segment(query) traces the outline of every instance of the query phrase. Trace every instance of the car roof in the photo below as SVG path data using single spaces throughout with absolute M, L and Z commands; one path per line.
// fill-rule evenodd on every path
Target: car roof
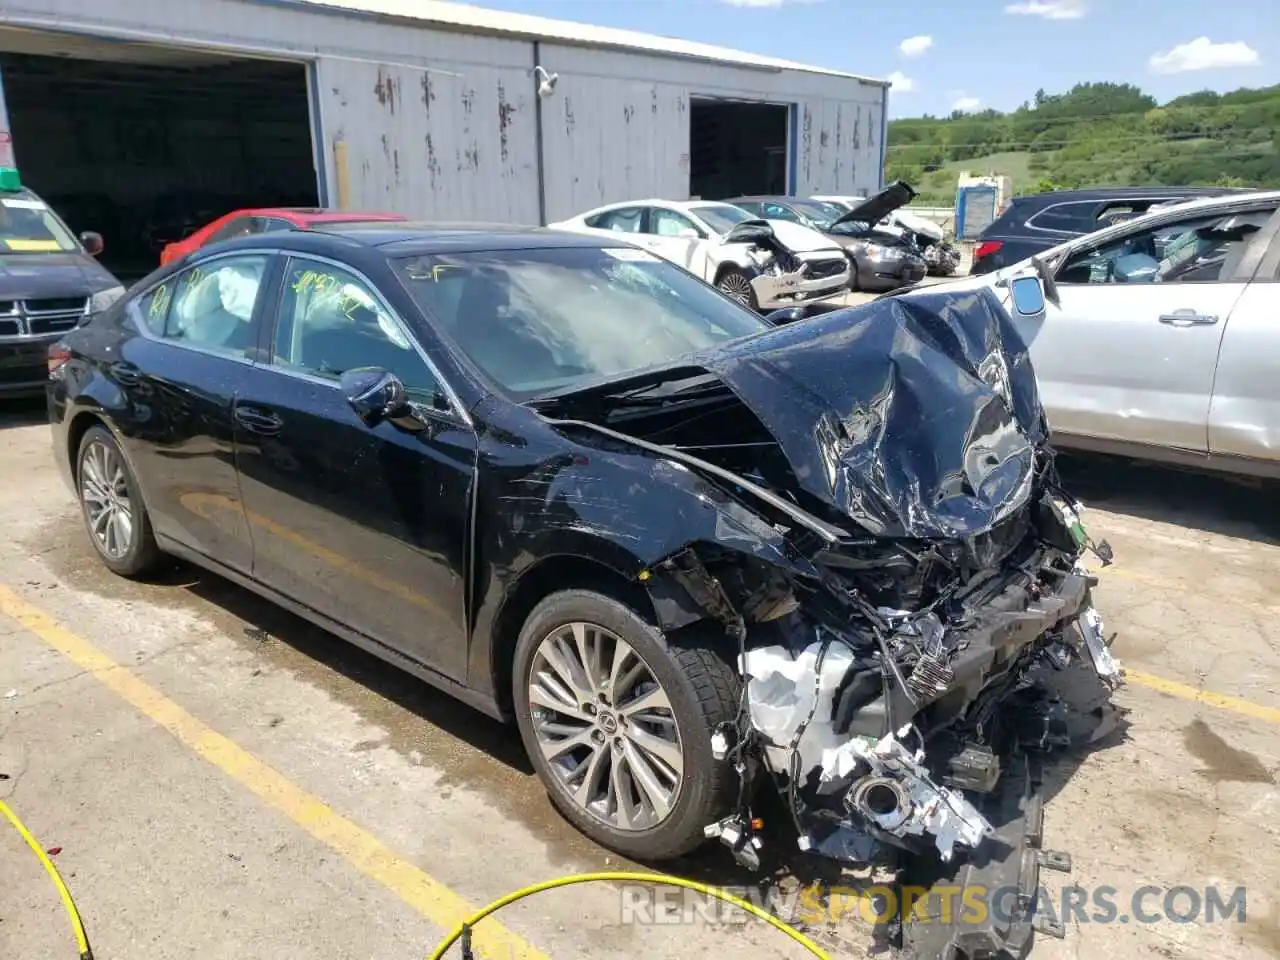
M 309 229 L 266 235 L 251 236 L 216 245 L 217 249 L 226 250 L 232 247 L 260 247 L 266 242 L 284 249 L 316 252 L 334 242 L 358 245 L 368 250 L 378 249 L 388 256 L 407 256 L 449 252 L 453 253 L 525 249 L 631 247 L 626 241 L 540 227 L 524 227 L 505 224 L 392 221 L 356 223 L 322 223 Z
M 326 222 L 365 221 L 406 221 L 407 217 L 396 213 L 368 211 L 342 211 L 312 207 L 255 207 L 236 210 L 223 216 L 233 218 L 239 216 L 273 216 L 285 219 L 315 223 Z
M 1148 198 L 1213 197 L 1257 192 L 1247 188 L 1156 186 L 1143 187 L 1104 187 L 1054 191 L 1041 194 L 1029 194 L 1016 196 L 1013 201 L 1020 205 L 1032 205 L 1045 206 L 1066 202 L 1118 200 Z

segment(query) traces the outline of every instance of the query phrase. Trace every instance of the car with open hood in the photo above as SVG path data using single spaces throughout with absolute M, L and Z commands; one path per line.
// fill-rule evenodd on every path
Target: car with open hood
M 47 374 L 45 356 L 48 346 L 87 318 L 103 310 L 125 292 L 120 282 L 95 259 L 105 246 L 100 235 L 86 231 L 77 238 L 47 203 L 32 191 L 23 187 L 15 169 L 0 169 L 0 396 L 40 395 L 44 391 Z
M 880 222 L 898 204 L 905 202 L 915 194 L 904 184 L 895 185 L 848 211 L 826 202 L 779 196 L 738 197 L 728 201 L 756 215 L 769 219 L 790 221 L 823 234 L 841 246 L 851 263 L 851 288 L 869 291 L 884 291 L 918 281 L 927 274 L 927 265 L 914 241 L 895 228 L 882 226 Z
M 959 249 L 951 242 L 946 239 L 946 231 L 939 224 L 904 207 L 900 207 L 891 211 L 876 222 L 877 229 L 894 236 L 901 237 L 916 247 L 925 263 L 929 274 L 935 276 L 951 276 L 956 273 L 961 259 Z M 814 195 L 810 199 L 835 206 L 847 213 L 866 202 L 867 198 L 861 195 Z
M 793 221 L 760 219 L 740 208 L 724 202 L 647 200 L 605 206 L 550 226 L 554 228 L 627 240 L 687 269 L 746 306 L 762 312 L 805 303 L 818 303 L 842 295 L 849 287 L 851 269 L 839 245 L 819 232 Z
M 240 583 L 495 716 L 514 719 L 534 767 L 563 815 L 602 845 L 643 861 L 678 857 L 716 836 L 749 866 L 765 836 L 749 808 L 756 788 L 776 788 L 794 819 L 801 848 L 842 862 L 865 863 L 892 849 L 947 862 L 975 849 L 1036 887 L 1021 839 L 1011 853 L 983 803 L 1029 751 L 1057 741 L 1062 704 L 1044 694 L 1051 674 L 1075 661 L 1103 688 L 1117 677 L 1093 602 L 1077 505 L 1059 484 L 1027 350 L 996 293 L 915 293 L 778 326 L 661 257 L 620 240 L 556 231 L 385 224 L 262 234 L 208 248 L 156 272 L 50 352 L 49 406 L 55 451 L 100 561 L 122 576 L 140 576 L 171 553 Z M 1034 273 L 1008 281 L 1013 311 L 1042 314 L 1045 295 Z

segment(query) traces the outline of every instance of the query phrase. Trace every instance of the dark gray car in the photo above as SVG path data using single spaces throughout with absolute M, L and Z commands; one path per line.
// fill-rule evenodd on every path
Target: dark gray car
M 878 220 L 907 202 L 915 195 L 906 185 L 896 183 L 847 212 L 834 204 L 790 197 L 766 196 L 740 197 L 726 201 L 768 219 L 790 220 L 819 231 L 841 245 L 851 263 L 850 288 L 856 290 L 879 291 L 891 290 L 924 279 L 927 267 L 919 251 L 904 236 L 879 228 Z

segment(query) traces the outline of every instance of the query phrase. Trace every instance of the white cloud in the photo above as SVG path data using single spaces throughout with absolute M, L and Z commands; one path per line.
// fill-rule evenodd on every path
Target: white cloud
M 981 100 L 976 97 L 964 95 L 958 95 L 954 100 L 952 104 L 952 109 L 956 111 L 967 112 L 972 112 L 978 109 L 981 105 Z
M 1088 10 L 1085 0 L 1022 0 L 1022 2 L 1017 2 L 1006 5 L 1004 9 L 1006 14 L 1036 16 L 1051 20 L 1071 20 L 1083 18 Z
M 928 35 L 919 35 L 910 37 L 905 39 L 899 44 L 898 49 L 904 56 L 913 57 L 922 54 L 930 48 L 933 44 L 933 38 Z
M 721 0 L 721 2 L 731 6 L 746 8 L 776 8 L 788 3 L 801 3 L 820 2 L 820 0 Z
M 915 88 L 915 84 L 913 79 L 907 76 L 900 71 L 893 71 L 887 78 L 892 85 L 892 92 L 899 93 L 907 93 L 912 92 Z
M 1176 46 L 1165 52 L 1152 54 L 1148 62 L 1149 71 L 1156 74 L 1170 74 L 1209 69 L 1257 65 L 1259 61 L 1259 54 L 1244 42 L 1213 43 L 1206 37 L 1201 37 Z

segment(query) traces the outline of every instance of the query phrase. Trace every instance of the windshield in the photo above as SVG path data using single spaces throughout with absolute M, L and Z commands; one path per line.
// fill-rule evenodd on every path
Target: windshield
M 572 247 L 430 255 L 393 261 L 413 299 L 505 393 L 517 401 L 652 367 L 669 365 L 686 355 L 721 343 L 773 329 L 761 318 L 673 264 L 636 248 Z
M 818 228 L 825 229 L 846 212 L 833 204 L 816 201 L 807 201 L 789 200 L 788 205 Z
M 0 197 L 0 250 L 9 253 L 33 253 L 70 252 L 78 250 L 79 246 L 74 237 L 45 203 L 28 190 L 17 194 Z
M 735 226 L 745 220 L 752 219 L 758 219 L 756 215 L 732 204 L 718 203 L 710 204 L 691 205 L 688 209 L 707 223 L 712 229 L 721 234 L 727 233 Z

